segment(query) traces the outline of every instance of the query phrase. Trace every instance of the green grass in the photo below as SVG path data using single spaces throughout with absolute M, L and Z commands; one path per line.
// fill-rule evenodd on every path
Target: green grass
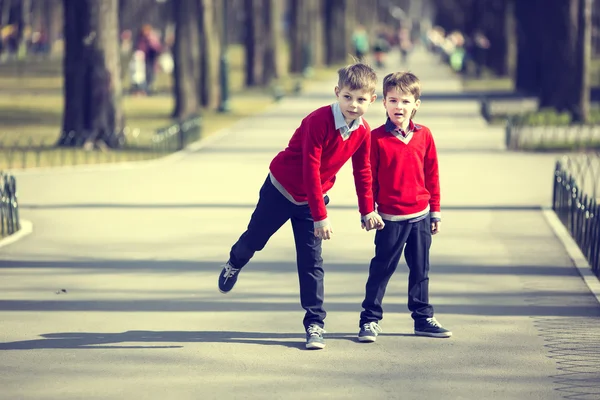
M 4 169 L 130 161 L 149 159 L 160 155 L 147 149 L 155 131 L 173 124 L 170 114 L 175 103 L 171 93 L 171 77 L 159 72 L 156 79 L 157 95 L 146 97 L 124 96 L 123 101 L 128 147 L 122 150 L 90 151 L 79 149 L 62 149 L 53 147 L 60 135 L 63 109 L 63 91 L 62 60 L 58 59 L 43 60 L 31 59 L 0 64 L 0 122 L 0 170 Z M 202 136 L 206 137 L 233 124 L 240 119 L 263 111 L 274 102 L 272 88 L 244 88 L 244 51 L 242 46 L 231 46 L 229 53 L 230 67 L 230 99 L 231 111 L 225 114 L 207 110 L 202 111 Z M 314 84 L 323 79 L 330 79 L 337 69 L 336 67 L 316 69 L 307 83 Z M 289 75 L 280 79 L 278 83 L 286 94 L 291 94 L 296 83 L 302 77 Z M 123 73 L 123 88 L 129 87 L 127 74 Z

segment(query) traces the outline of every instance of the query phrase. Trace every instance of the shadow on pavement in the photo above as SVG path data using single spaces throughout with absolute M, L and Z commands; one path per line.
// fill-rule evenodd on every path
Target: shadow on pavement
M 67 332 L 42 334 L 39 339 L 0 343 L 0 350 L 72 349 L 174 349 L 184 347 L 184 343 L 225 343 L 248 344 L 267 346 L 281 346 L 305 351 L 305 338 L 303 333 L 272 333 L 228 331 L 127 331 L 119 333 Z M 326 340 L 343 340 L 357 342 L 356 333 L 340 333 L 332 335 L 326 334 Z M 388 336 L 415 336 L 411 334 L 391 334 Z M 168 343 L 168 345 L 160 345 L 160 343 Z M 132 343 L 126 346 L 125 343 Z

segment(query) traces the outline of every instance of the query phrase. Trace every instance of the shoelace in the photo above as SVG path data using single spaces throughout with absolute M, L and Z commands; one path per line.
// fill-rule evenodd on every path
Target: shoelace
M 235 268 L 229 264 L 228 264 L 226 265 L 225 266 L 225 271 L 224 276 L 225 280 L 226 280 L 233 277 L 239 270 L 238 268 Z
M 442 328 L 442 325 L 434 318 L 436 317 L 426 318 L 427 323 L 432 326 L 438 328 Z
M 316 325 L 312 325 L 308 327 L 307 332 L 310 336 L 320 336 L 326 332 L 324 329 Z
M 371 322 L 363 325 L 363 329 L 367 331 L 373 332 L 376 335 L 382 332 L 382 328 L 375 322 Z

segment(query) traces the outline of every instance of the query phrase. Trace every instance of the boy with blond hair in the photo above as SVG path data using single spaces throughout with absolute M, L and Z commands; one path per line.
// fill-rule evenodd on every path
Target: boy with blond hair
M 317 109 L 304 118 L 290 140 L 287 148 L 280 152 L 271 162 L 268 175 L 260 191 L 258 203 L 246 230 L 231 249 L 229 257 L 219 277 L 219 291 L 227 294 L 234 286 L 241 270 L 250 260 L 256 252 L 262 250 L 270 238 L 290 218 L 295 240 L 301 304 L 306 312 L 303 322 L 306 333 L 306 349 L 321 349 L 325 347 L 323 336 L 326 313 L 323 307 L 324 296 L 322 246 L 322 240 L 330 240 L 333 230 L 325 209 L 329 201 L 327 193 L 334 185 L 336 174 L 351 157 L 358 203 L 363 223 L 367 229 L 382 227 L 381 219 L 374 210 L 372 187 L 372 176 L 369 159 L 371 142 L 369 126 L 362 116 L 375 100 L 376 74 L 370 66 L 362 63 L 356 63 L 340 69 L 338 73 L 338 84 L 334 90 L 338 102 Z
M 396 269 L 403 251 L 409 271 L 408 282 L 408 308 L 414 321 L 414 331 L 415 335 L 445 338 L 453 335 L 434 318 L 434 311 L 429 301 L 428 291 L 429 283 L 429 252 L 433 236 L 439 232 L 441 223 L 439 174 L 436 147 L 431 131 L 425 126 L 415 124 L 412 120 L 420 105 L 421 87 L 419 79 L 411 72 L 396 72 L 387 75 L 383 82 L 383 102 L 387 115 L 387 122 L 373 131 L 371 139 L 371 165 L 373 176 L 373 193 L 378 212 L 386 224 L 382 229 L 377 231 L 375 237 L 375 255 L 370 264 L 365 298 L 362 304 L 363 310 L 360 315 L 358 340 L 362 342 L 375 342 L 377 336 L 382 330 L 378 323 L 383 317 L 382 303 L 388 282 Z

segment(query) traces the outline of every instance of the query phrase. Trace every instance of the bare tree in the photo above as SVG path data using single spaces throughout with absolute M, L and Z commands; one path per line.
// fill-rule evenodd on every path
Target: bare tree
M 228 0 L 200 0 L 200 21 L 199 25 L 200 33 L 200 77 L 198 90 L 201 103 L 203 107 L 214 110 L 218 108 L 220 95 L 219 80 L 219 58 L 221 50 L 221 41 L 220 35 L 214 33 L 220 31 L 220 24 L 214 22 L 222 19 L 222 1 Z
M 282 24 L 283 12 L 283 3 L 279 0 L 266 0 L 266 5 L 264 9 L 266 27 L 264 40 L 265 44 L 263 77 L 262 84 L 269 84 L 271 80 L 280 78 L 283 74 L 283 67 L 281 58 L 281 52 L 283 45 L 283 28 Z
M 306 0 L 308 3 L 308 13 L 309 39 L 311 55 L 310 57 L 312 66 L 317 68 L 323 66 L 325 63 L 326 54 L 325 41 L 325 31 L 323 22 L 324 13 L 324 9 L 322 0 Z
M 586 60 L 589 56 L 588 43 L 591 38 L 587 31 L 591 22 L 588 14 L 591 10 L 589 1 L 584 0 L 545 0 L 544 24 L 539 24 L 542 30 L 541 39 L 536 45 L 541 46 L 542 55 L 541 60 L 543 68 L 540 69 L 541 81 L 539 97 L 540 107 L 553 108 L 559 111 L 567 111 L 577 120 L 585 119 L 584 110 L 589 109 L 589 85 L 587 68 L 589 64 Z
M 309 32 L 310 28 L 309 19 L 309 2 L 305 0 L 291 0 L 289 12 L 290 16 L 289 30 L 290 48 L 290 72 L 295 73 L 302 73 L 310 63 L 310 37 Z
M 517 53 L 515 81 L 515 89 L 520 92 L 531 95 L 538 95 L 541 83 L 542 57 L 541 44 L 544 40 L 543 35 L 542 28 L 538 18 L 538 11 L 544 0 L 530 0 L 528 1 L 516 1 L 514 9 L 515 13 L 517 36 Z
M 43 2 L 44 21 L 43 28 L 46 34 L 47 44 L 48 44 L 50 53 L 52 53 L 56 50 L 55 44 L 63 31 L 64 19 L 63 0 L 42 0 Z
M 245 0 L 244 4 L 245 8 L 245 24 L 246 28 L 245 51 L 245 73 L 245 82 L 246 86 L 254 86 L 263 84 L 262 80 L 264 77 L 264 66 L 266 47 L 265 36 L 266 38 L 265 25 L 265 9 L 268 4 L 265 0 Z
M 182 119 L 195 114 L 199 111 L 200 105 L 200 100 L 198 94 L 198 84 L 200 77 L 200 62 L 199 15 L 200 0 L 172 0 L 173 4 L 173 13 L 175 21 L 175 39 L 173 48 L 174 66 L 174 81 L 173 90 L 175 101 L 175 106 L 172 115 L 176 118 Z
M 65 21 L 69 21 L 65 26 L 64 95 L 63 132 L 58 142 L 59 146 L 71 146 L 92 145 L 118 147 L 123 144 L 123 135 L 124 119 L 121 102 L 122 92 L 120 74 L 120 65 L 118 27 L 118 0 L 64 0 Z
M 327 53 L 326 61 L 328 65 L 332 65 L 346 62 L 348 55 L 352 53 L 351 42 L 352 30 L 355 24 L 355 16 L 353 4 L 352 0 L 325 0 L 324 7 L 324 23 L 326 27 L 325 38 Z
M 578 122 L 588 122 L 590 117 L 590 90 L 591 86 L 590 77 L 590 72 L 592 53 L 592 8 L 593 0 L 580 0 L 578 15 L 578 39 L 576 43 L 577 49 L 577 69 L 581 72 L 576 76 L 575 89 L 578 95 L 577 100 L 571 111 L 574 120 Z

